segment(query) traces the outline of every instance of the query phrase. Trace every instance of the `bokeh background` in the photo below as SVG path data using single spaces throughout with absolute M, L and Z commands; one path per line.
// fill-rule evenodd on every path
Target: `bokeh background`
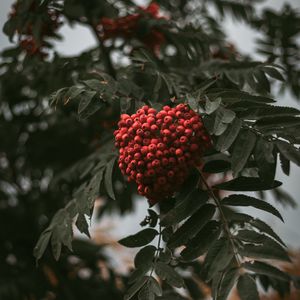
M 268 224 L 272 224 L 274 229 L 292 249 L 300 249 L 300 168 L 292 164 L 290 176 L 286 177 L 278 167 L 277 178 L 283 182 L 283 188 L 295 199 L 298 204 L 297 208 L 285 207 L 278 207 L 284 217 L 285 223 L 283 224 L 274 217 L 255 210 L 249 210 L 253 215 L 263 218 Z M 100 223 L 96 222 L 93 223 L 92 234 L 96 239 L 101 234 L 103 239 L 115 240 L 138 230 L 140 221 L 144 218 L 148 205 L 145 199 L 140 198 L 135 202 L 136 208 L 133 213 L 129 214 L 121 218 L 115 215 L 102 218 Z M 96 41 L 89 29 L 81 25 L 70 26 L 65 24 L 59 32 L 63 37 L 63 41 L 57 41 L 55 45 L 57 52 L 65 56 L 71 56 L 76 55 L 88 49 L 96 46 Z M 240 23 L 235 23 L 232 19 L 228 18 L 223 21 L 223 26 L 227 32 L 228 40 L 236 45 L 239 52 L 250 55 L 256 59 L 260 59 L 259 55 L 255 53 L 255 39 L 260 36 L 247 26 Z M 280 0 L 261 1 L 260 8 L 269 7 L 275 10 L 279 9 L 287 3 L 300 10 L 300 0 L 294 0 L 284 1 Z M 300 108 L 300 99 L 296 100 L 287 92 L 283 94 L 274 94 L 275 98 L 279 100 L 279 104 L 283 106 L 292 106 Z M 0 0 L 0 24 L 2 28 L 5 21 L 10 10 L 13 0 Z M 8 40 L 1 30 L 0 37 L 0 51 L 11 45 Z M 147 5 L 149 1 L 140 0 L 135 2 L 140 5 Z M 278 206 L 269 195 L 269 200 L 273 205 Z M 119 59 L 117 56 L 112 59 Z

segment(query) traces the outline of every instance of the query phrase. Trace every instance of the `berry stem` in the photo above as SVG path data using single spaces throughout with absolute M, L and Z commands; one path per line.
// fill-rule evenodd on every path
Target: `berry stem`
M 89 24 L 92 31 L 100 47 L 101 52 L 103 56 L 103 60 L 105 67 L 106 71 L 115 79 L 116 79 L 116 72 L 113 66 L 108 49 L 104 46 L 102 39 L 100 37 L 98 32 L 96 28 L 93 24 Z
M 222 208 L 220 199 L 216 196 L 211 188 L 205 179 L 200 169 L 199 171 L 201 180 L 205 186 L 210 195 L 214 201 L 219 211 L 221 221 L 223 224 L 224 231 L 228 237 L 229 240 L 232 247 L 232 250 L 237 264 L 239 268 L 241 267 L 241 263 L 240 259 L 236 246 L 234 242 L 234 238 L 230 230 L 228 222 Z

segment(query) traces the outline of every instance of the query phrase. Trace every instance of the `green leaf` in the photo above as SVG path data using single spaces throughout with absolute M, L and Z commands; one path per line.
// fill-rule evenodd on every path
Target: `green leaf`
M 274 158 L 273 148 L 274 150 L 273 143 L 268 141 L 267 141 L 260 137 L 257 141 L 254 153 L 254 157 L 258 167 L 260 179 L 268 184 L 272 184 L 274 180 L 276 169 L 276 155 Z
M 280 158 L 280 162 L 283 173 L 287 175 L 288 177 L 290 174 L 290 160 L 288 160 L 281 152 L 279 156 Z
M 245 177 L 241 176 L 232 180 L 216 185 L 213 187 L 215 188 L 223 190 L 232 191 L 260 191 L 273 189 L 280 186 L 282 183 L 278 181 L 275 180 L 272 184 L 267 184 L 263 182 L 258 178 L 254 177 Z
M 143 268 L 136 269 L 131 273 L 129 279 L 128 283 L 131 284 L 135 283 L 136 281 L 140 280 L 141 277 L 146 276 L 146 275 L 148 272 L 150 268 L 149 269 L 147 265 L 145 268 L 141 267 Z
M 150 209 L 148 209 L 148 213 L 150 218 L 150 221 L 149 226 L 154 228 L 155 227 L 156 227 L 158 219 L 158 215 L 157 214 L 154 210 Z
M 36 259 L 37 262 L 42 257 L 49 243 L 51 236 L 52 233 L 50 229 L 48 227 L 41 235 L 34 249 L 34 250 L 33 254 Z
M 85 190 L 85 196 L 83 200 L 83 201 L 87 203 L 87 208 L 91 208 L 92 207 L 97 196 L 99 196 L 101 183 L 102 183 L 104 171 L 104 168 L 102 168 L 93 176 L 91 180 L 88 184 Z
M 193 260 L 202 255 L 206 252 L 214 241 L 219 237 L 221 229 L 219 222 L 212 220 L 214 221 L 209 221 L 200 231 L 194 238 L 189 241 L 186 247 L 180 254 L 182 257 L 184 261 L 189 261 Z
M 208 195 L 207 192 L 203 191 L 204 190 L 195 189 L 184 199 L 178 203 L 176 203 L 175 207 L 169 211 L 168 212 L 167 214 L 163 216 L 161 220 L 161 224 L 162 226 L 166 226 L 180 223 L 183 220 L 188 217 L 206 203 L 208 199 Z
M 88 237 L 90 237 L 89 228 L 89 226 L 86 219 L 85 215 L 81 213 L 79 213 L 75 224 L 76 224 L 76 226 L 81 233 L 85 233 Z
M 242 125 L 242 121 L 240 119 L 236 118 L 234 118 L 233 122 L 229 125 L 224 133 L 220 136 L 219 137 L 216 144 L 216 149 L 222 152 L 226 151 L 233 143 L 238 135 Z
M 148 283 L 150 282 L 146 282 L 139 292 L 138 297 L 139 300 L 155 300 L 155 295 L 151 288 L 150 284 Z
M 142 276 L 144 277 L 140 277 L 140 279 L 133 284 L 128 290 L 125 296 L 124 295 L 124 300 L 130 300 L 145 284 L 149 278 L 148 276 Z
M 237 206 L 251 206 L 261 210 L 263 210 L 272 214 L 276 216 L 281 220 L 283 221 L 283 219 L 281 215 L 277 209 L 267 202 L 258 199 L 250 196 L 248 196 L 241 194 L 235 194 L 227 197 L 222 200 L 222 205 Z
M 277 140 L 279 141 L 276 141 L 276 145 L 283 156 L 290 161 L 294 162 L 297 166 L 300 166 L 300 150 L 294 146 L 286 142 Z
M 254 273 L 268 276 L 281 280 L 285 281 L 289 281 L 290 280 L 290 276 L 277 268 L 266 263 L 258 261 L 253 261 L 255 262 L 244 262 L 242 266 L 248 270 L 254 272 Z
M 240 213 L 232 213 L 229 217 L 230 220 L 234 222 L 242 223 L 242 224 L 246 223 L 258 229 L 260 232 L 265 233 L 272 237 L 277 241 L 284 246 L 286 245 L 284 243 L 277 234 L 273 231 L 271 227 L 261 220 L 259 219 L 254 218 L 246 214 Z
M 152 265 L 153 259 L 156 251 L 156 247 L 151 245 L 148 245 L 140 250 L 136 255 L 134 260 L 134 264 L 136 268 L 142 268 L 146 266 L 147 267 Z
M 155 266 L 155 271 L 158 276 L 163 280 L 166 280 L 170 285 L 175 287 L 180 288 L 184 286 L 184 282 L 180 275 L 176 272 L 173 268 L 166 264 L 161 262 L 157 262 Z
M 229 244 L 229 241 L 225 239 L 227 238 L 222 237 L 214 242 L 210 247 L 204 261 L 204 267 L 207 272 L 207 280 L 209 280 L 213 278 L 217 273 L 225 269 L 226 269 L 227 265 L 230 263 L 233 256 L 233 254 Z
M 97 97 L 93 97 L 90 99 L 85 99 L 84 102 L 84 106 L 79 113 L 79 118 L 82 120 L 84 120 L 88 118 L 100 109 L 105 105 L 101 100 L 101 99 Z M 92 95 L 92 93 L 97 93 L 95 92 L 91 91 L 88 93 L 90 93 L 88 97 L 90 98 Z M 81 94 L 81 97 L 84 97 L 84 94 Z
M 78 108 L 78 113 L 79 115 L 83 113 L 83 111 L 87 109 L 92 100 L 97 93 L 96 91 L 88 91 L 86 90 L 81 92 L 81 99 Z
M 63 245 L 67 246 L 72 252 L 72 246 L 73 232 L 72 227 L 73 223 L 73 219 L 72 218 L 66 207 L 66 208 L 62 209 L 59 210 L 54 216 L 48 228 L 52 231 L 51 240 L 52 252 L 54 256 L 54 257 L 57 261 L 60 257 L 62 246 Z
M 127 247 L 140 247 L 145 245 L 151 242 L 158 234 L 157 230 L 151 228 L 147 228 L 133 235 L 131 235 L 127 237 L 120 240 L 119 241 L 120 244 Z
M 217 110 L 214 114 L 214 125 L 213 130 L 211 133 L 217 136 L 221 135 L 227 128 L 229 123 L 231 123 L 235 117 L 235 113 L 232 111 L 221 107 L 217 109 Z
M 265 130 L 285 128 L 292 127 L 299 125 L 300 125 L 300 118 L 291 116 L 285 116 L 279 117 L 275 116 L 277 117 L 266 117 L 259 120 L 255 123 L 255 127 L 263 131 Z
M 221 99 L 216 99 L 218 100 L 214 101 L 213 102 L 208 99 L 207 99 L 205 103 L 205 110 L 207 114 L 211 114 L 216 111 L 219 107 L 221 102 Z
M 196 235 L 202 228 L 213 216 L 215 212 L 216 208 L 214 205 L 210 204 L 206 204 L 203 206 L 194 214 L 178 229 L 175 232 L 171 237 L 168 242 L 168 246 L 171 248 L 175 248 L 184 244 L 190 239 Z
M 214 299 L 219 300 L 226 300 L 230 293 L 237 279 L 238 275 L 238 269 L 234 268 L 227 271 L 225 271 L 223 275 L 220 284 L 219 282 L 219 287 L 217 293 L 215 293 L 215 295 Z
M 239 279 L 237 285 L 238 294 L 239 294 L 241 300 L 259 300 L 260 298 L 257 289 L 256 284 L 254 279 L 248 275 L 241 275 Z
M 225 160 L 212 160 L 207 162 L 206 162 L 202 170 L 203 172 L 208 173 L 220 173 L 225 172 L 231 169 L 231 165 L 229 161 Z
M 262 69 L 265 73 L 271 77 L 280 81 L 285 81 L 285 80 L 282 75 L 276 68 L 272 67 L 265 66 L 263 67 L 262 68 Z
M 113 157 L 108 163 L 105 170 L 104 181 L 105 183 L 105 187 L 108 194 L 111 199 L 116 200 L 114 192 L 113 183 L 113 172 L 115 164 L 116 158 L 117 157 Z
M 263 244 L 258 245 L 248 244 L 244 244 L 239 250 L 240 253 L 244 256 L 252 258 L 273 259 L 285 261 L 290 262 L 290 258 L 288 256 L 286 252 L 281 246 L 271 239 L 270 238 L 265 240 Z
M 162 289 L 161 287 L 155 278 L 151 277 L 150 276 L 149 281 L 150 289 L 152 290 L 154 294 L 160 297 L 161 295 L 162 297 Z
M 163 262 L 168 264 L 169 263 L 170 263 L 172 256 L 172 252 L 167 248 L 166 247 L 165 251 L 161 251 L 159 255 L 159 260 Z
M 240 171 L 242 171 L 246 164 L 251 154 L 256 142 L 256 136 L 252 131 L 244 129 L 242 129 L 239 134 L 235 142 L 233 147 L 231 160 L 233 173 L 235 177 Z

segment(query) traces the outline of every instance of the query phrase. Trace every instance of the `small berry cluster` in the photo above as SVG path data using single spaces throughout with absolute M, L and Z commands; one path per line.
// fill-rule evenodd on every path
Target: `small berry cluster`
M 121 119 L 118 124 L 119 129 L 114 132 L 116 142 L 115 144 L 119 149 L 119 166 L 123 174 L 128 176 L 128 181 L 135 181 L 138 186 L 138 193 L 145 196 L 149 199 L 150 204 L 154 204 L 164 198 L 171 196 L 177 191 L 188 176 L 191 167 L 200 166 L 203 152 L 211 146 L 211 140 L 204 127 L 200 116 L 184 104 L 180 104 L 175 107 L 164 106 L 162 110 L 158 112 L 155 109 L 144 106 L 131 116 L 127 114 L 122 114 Z
M 107 18 L 102 18 L 100 24 L 98 24 L 102 26 L 103 35 L 102 36 L 103 40 L 111 38 L 122 37 L 128 39 L 135 38 L 139 40 L 155 52 L 159 51 L 161 45 L 165 42 L 165 38 L 163 34 L 153 27 L 147 32 L 142 32 L 141 27 L 140 21 L 146 18 L 155 19 L 161 19 L 159 16 L 159 5 L 155 3 L 151 3 L 147 8 L 141 8 L 141 13 L 138 13 L 115 19 Z
M 41 27 L 39 41 L 35 39 L 33 31 L 35 26 L 39 26 L 41 25 L 35 25 L 34 18 L 32 21 L 26 22 L 26 25 L 21 28 L 16 28 L 15 32 L 19 35 L 19 45 L 26 53 L 29 56 L 37 55 L 43 58 L 47 56 L 45 49 L 47 46 L 47 42 L 44 41 L 46 37 L 54 36 L 56 31 L 62 23 L 59 19 L 60 19 L 60 15 L 57 10 L 47 8 L 46 14 L 42 7 L 41 7 L 34 2 L 30 6 L 29 11 L 34 14 L 39 15 L 43 12 L 43 23 Z M 27 18 L 27 14 L 28 12 L 22 11 L 22 13 L 19 12 L 19 2 L 12 5 L 12 9 L 9 15 L 10 19 L 13 19 L 18 17 L 23 18 Z

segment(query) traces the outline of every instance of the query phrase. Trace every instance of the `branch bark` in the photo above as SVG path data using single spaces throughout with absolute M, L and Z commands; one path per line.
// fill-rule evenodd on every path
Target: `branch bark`
M 116 70 L 115 70 L 111 60 L 109 51 L 107 49 L 104 45 L 102 40 L 100 37 L 96 28 L 93 24 L 89 24 L 93 33 L 95 37 L 98 42 L 103 58 L 103 61 L 105 66 L 106 72 L 110 74 L 115 80 L 116 77 Z

